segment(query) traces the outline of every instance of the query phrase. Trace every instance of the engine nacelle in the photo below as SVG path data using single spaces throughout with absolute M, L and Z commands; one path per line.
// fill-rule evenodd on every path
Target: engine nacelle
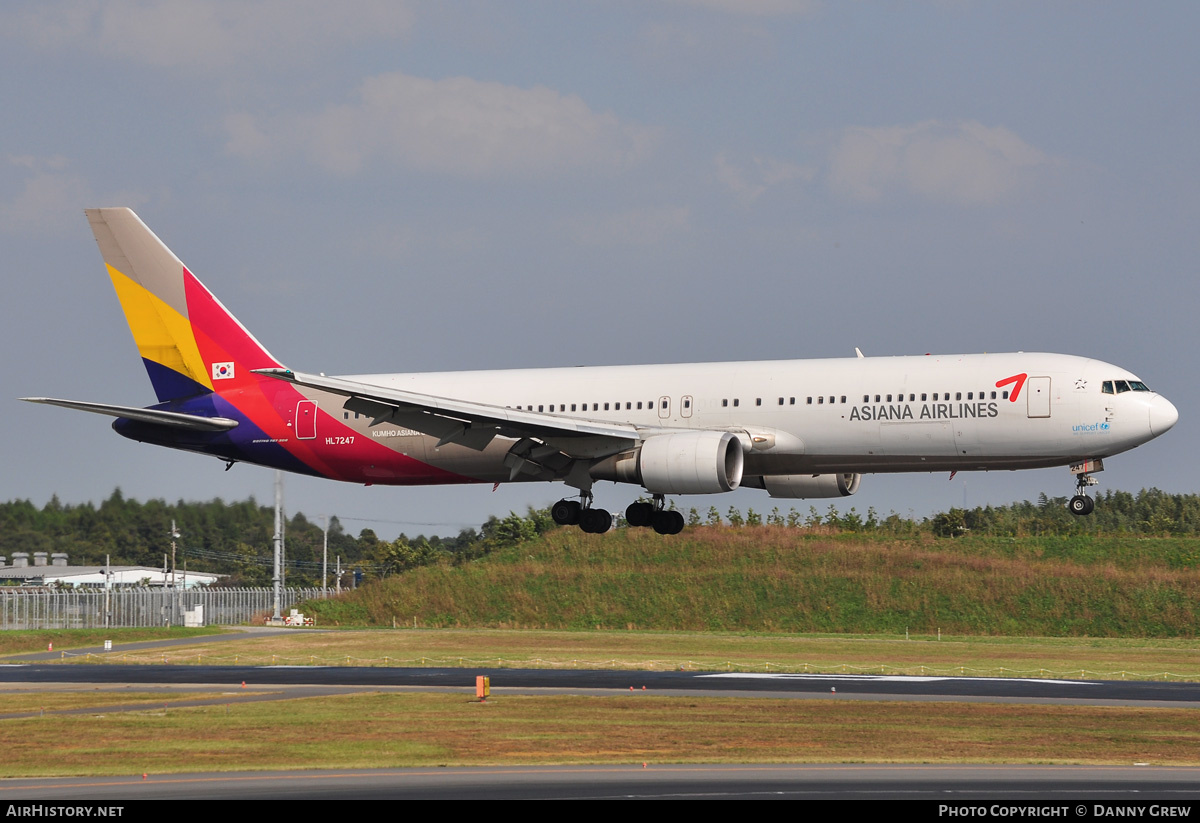
M 798 499 L 842 497 L 852 495 L 858 490 L 862 475 L 854 473 L 839 473 L 837 474 L 807 475 L 768 475 L 748 481 L 746 485 L 765 489 L 771 498 L 785 498 Z
M 643 442 L 638 449 L 608 458 L 594 465 L 590 472 L 592 478 L 637 483 L 653 494 L 703 494 L 727 492 L 736 489 L 741 483 L 744 461 L 743 451 L 738 437 L 731 432 L 711 431 L 694 431 L 652 436 Z

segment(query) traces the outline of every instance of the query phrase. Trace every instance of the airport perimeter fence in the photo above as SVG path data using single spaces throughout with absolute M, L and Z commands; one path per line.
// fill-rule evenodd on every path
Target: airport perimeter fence
M 197 606 L 203 607 L 201 625 L 235 625 L 249 622 L 257 615 L 273 612 L 274 604 L 272 588 L 242 588 L 214 589 L 195 588 L 191 589 L 133 589 L 102 591 L 0 591 L 0 630 L 139 627 L 183 626 L 187 612 L 194 614 Z M 280 604 L 281 613 L 285 615 L 299 602 L 328 596 L 324 590 L 317 588 L 284 588 Z

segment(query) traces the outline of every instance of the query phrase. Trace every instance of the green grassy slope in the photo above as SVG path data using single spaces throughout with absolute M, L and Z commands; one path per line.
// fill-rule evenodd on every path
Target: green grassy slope
M 957 539 L 821 533 L 817 530 L 764 526 L 751 528 L 695 527 L 676 537 L 662 537 L 641 529 L 624 529 L 599 537 L 564 528 L 465 564 L 422 567 L 367 586 L 338 600 L 306 605 L 322 625 L 390 625 L 416 622 L 427 627 L 595 628 L 757 632 L 946 633 L 974 635 L 1136 637 L 1193 637 L 1200 634 L 1200 539 L 1090 536 L 1031 538 L 969 536 Z

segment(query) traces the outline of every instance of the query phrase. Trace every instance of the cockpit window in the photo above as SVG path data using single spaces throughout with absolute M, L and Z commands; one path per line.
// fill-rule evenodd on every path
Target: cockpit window
M 1115 386 L 1117 393 L 1123 393 L 1131 390 L 1128 382 L 1123 380 L 1115 381 Z
M 1143 383 L 1139 381 L 1129 381 L 1130 388 L 1134 391 L 1150 391 L 1148 387 Z
M 1113 381 L 1103 381 L 1102 386 L 1102 394 L 1114 394 Z

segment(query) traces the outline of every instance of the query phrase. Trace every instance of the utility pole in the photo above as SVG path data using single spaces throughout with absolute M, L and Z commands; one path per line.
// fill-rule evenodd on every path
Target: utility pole
M 282 548 L 283 536 L 282 517 L 283 495 L 283 479 L 282 472 L 277 470 L 275 477 L 275 523 L 274 546 L 273 593 L 273 622 L 282 621 L 281 609 L 282 591 Z
M 327 515 L 322 515 L 323 525 L 323 552 L 322 575 L 322 599 L 328 598 L 328 576 L 327 572 L 328 560 L 328 531 L 329 527 Z
M 170 536 L 171 538 L 171 565 L 170 584 L 173 589 L 176 583 L 175 577 L 176 571 L 176 542 L 180 535 L 176 527 L 176 523 L 172 519 Z
M 180 601 L 179 592 L 176 582 L 176 542 L 180 536 L 173 518 L 171 525 L 171 578 L 172 600 L 172 608 L 171 621 L 172 625 L 178 625 L 180 617 Z

